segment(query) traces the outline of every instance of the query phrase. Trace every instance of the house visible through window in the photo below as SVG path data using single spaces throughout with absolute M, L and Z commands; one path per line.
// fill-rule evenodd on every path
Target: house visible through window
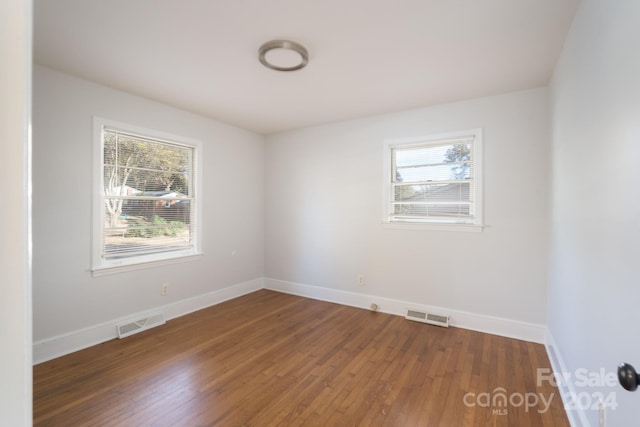
M 197 209 L 196 174 L 197 143 L 176 137 L 159 137 L 150 131 L 136 131 L 130 127 L 114 125 L 97 119 L 96 123 L 100 157 L 99 166 L 100 174 L 94 213 L 94 270 L 125 265 L 145 263 L 196 254 L 198 244 L 196 231 L 198 226 Z
M 470 131 L 417 139 L 386 142 L 385 147 L 385 176 L 385 219 L 386 223 L 409 224 L 482 225 L 481 180 L 481 130 Z

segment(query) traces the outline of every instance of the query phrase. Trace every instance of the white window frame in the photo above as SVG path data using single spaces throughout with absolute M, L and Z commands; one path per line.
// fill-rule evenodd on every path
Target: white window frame
M 202 197 L 201 172 L 202 144 L 199 140 L 171 134 L 94 116 L 93 121 L 93 142 L 94 146 L 93 173 L 94 179 L 93 194 L 92 249 L 92 262 L 91 269 L 93 276 L 108 274 L 197 259 L 201 256 L 202 217 L 201 213 Z M 135 135 L 177 145 L 182 145 L 193 149 L 193 184 L 194 189 L 192 233 L 192 246 L 187 249 L 161 253 L 128 257 L 112 260 L 106 260 L 102 257 L 105 213 L 104 204 L 104 137 L 103 133 L 105 128 L 113 129 Z
M 388 140 L 384 141 L 383 146 L 383 226 L 391 228 L 450 231 L 459 231 L 482 232 L 484 227 L 483 218 L 483 153 L 482 128 L 451 132 L 411 138 Z M 475 216 L 473 222 L 460 221 L 453 219 L 448 221 L 438 220 L 431 220 L 427 218 L 416 220 L 398 220 L 392 218 L 392 201 L 393 197 L 392 172 L 392 149 L 409 145 L 431 144 L 436 145 L 441 142 L 466 137 L 473 137 L 472 150 L 472 157 L 474 164 L 474 184 Z

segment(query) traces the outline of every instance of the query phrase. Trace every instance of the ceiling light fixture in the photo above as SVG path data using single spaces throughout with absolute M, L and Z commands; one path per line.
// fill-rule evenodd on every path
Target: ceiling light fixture
M 308 52 L 303 46 L 295 42 L 286 40 L 273 40 L 263 44 L 259 49 L 259 59 L 262 64 L 268 68 L 279 71 L 293 71 L 298 70 L 306 66 L 308 62 Z

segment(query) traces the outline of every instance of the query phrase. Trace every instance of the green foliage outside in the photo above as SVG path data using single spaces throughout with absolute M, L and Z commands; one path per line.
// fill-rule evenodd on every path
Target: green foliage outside
M 470 166 L 468 162 L 471 160 L 471 153 L 470 146 L 466 144 L 456 144 L 446 151 L 444 163 L 459 163 L 451 168 L 452 178 L 460 180 L 463 179 L 468 179 L 469 170 Z
M 181 147 L 118 133 L 114 131 L 104 131 L 104 185 L 105 202 L 109 218 L 110 227 L 115 228 L 119 226 L 118 221 L 123 211 L 124 199 L 117 197 L 127 195 L 124 188 L 129 187 L 143 193 L 160 191 L 190 194 L 188 173 L 191 167 L 191 148 Z
M 141 217 L 127 221 L 129 227 L 126 234 L 126 237 L 135 237 L 150 238 L 163 236 L 176 237 L 184 228 L 184 223 L 180 221 L 168 221 L 158 215 L 154 215 L 150 222 Z

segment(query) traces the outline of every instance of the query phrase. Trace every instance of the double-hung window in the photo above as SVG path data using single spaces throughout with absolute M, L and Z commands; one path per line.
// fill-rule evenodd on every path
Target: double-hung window
M 422 228 L 482 231 L 482 140 L 481 129 L 411 139 L 385 142 L 384 223 Z
M 110 269 L 125 269 L 199 254 L 199 181 L 197 176 L 200 145 L 198 141 L 95 118 L 94 122 L 96 143 L 95 158 L 95 186 L 93 238 L 93 274 Z

